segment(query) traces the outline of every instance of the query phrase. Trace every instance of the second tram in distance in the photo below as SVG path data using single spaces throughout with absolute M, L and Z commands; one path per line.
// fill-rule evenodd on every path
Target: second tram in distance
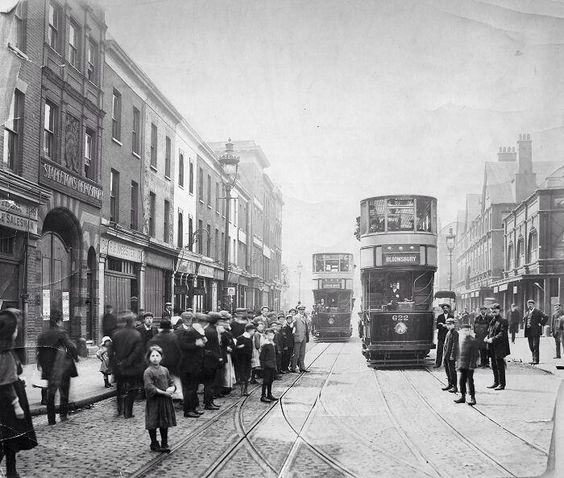
M 362 337 L 362 351 L 370 365 L 376 367 L 421 364 L 434 346 L 433 282 L 437 264 L 437 236 L 436 199 L 428 196 L 395 195 L 373 197 L 361 201 L 360 232 L 361 252 L 360 257 L 361 281 L 363 289 L 360 330 Z
M 353 279 L 354 267 L 352 254 L 318 253 L 313 255 L 313 288 L 314 302 L 312 318 L 312 334 L 319 340 L 337 340 L 352 337 L 351 315 L 354 303 L 353 292 Z

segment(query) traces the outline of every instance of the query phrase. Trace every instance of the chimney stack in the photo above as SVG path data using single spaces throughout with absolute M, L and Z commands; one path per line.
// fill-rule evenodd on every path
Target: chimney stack
M 500 145 L 498 153 L 498 161 L 501 162 L 515 162 L 517 158 L 517 154 L 515 148 L 516 147 L 501 147 Z
M 515 177 L 515 198 L 518 204 L 521 202 L 537 189 L 536 180 L 536 173 L 533 172 L 532 155 L 532 143 L 530 134 L 520 134 L 518 142 L 518 171 Z

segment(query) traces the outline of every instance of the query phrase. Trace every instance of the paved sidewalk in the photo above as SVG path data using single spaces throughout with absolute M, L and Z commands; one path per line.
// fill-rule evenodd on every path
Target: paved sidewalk
M 87 358 L 81 358 L 77 365 L 78 377 L 71 379 L 69 402 L 71 408 L 79 408 L 115 395 L 115 385 L 111 388 L 105 388 L 104 384 L 103 377 L 99 370 L 100 362 L 96 357 L 89 357 Z M 24 371 L 22 377 L 26 383 L 26 390 L 32 415 L 46 414 L 46 407 L 41 404 L 41 389 L 34 386 L 45 382 L 40 380 L 41 376 L 41 372 L 37 370 L 37 364 L 24 365 Z
M 557 365 L 564 367 L 564 359 L 555 359 L 556 351 L 554 337 L 546 337 L 542 336 L 540 340 L 540 344 L 539 365 L 531 365 L 531 366 L 545 371 L 549 373 L 556 374 L 557 370 Z M 510 349 L 511 353 L 506 359 L 527 364 L 532 361 L 532 355 L 528 343 L 528 339 L 523 336 L 523 331 L 520 331 L 517 337 L 516 335 L 514 344 L 510 343 Z

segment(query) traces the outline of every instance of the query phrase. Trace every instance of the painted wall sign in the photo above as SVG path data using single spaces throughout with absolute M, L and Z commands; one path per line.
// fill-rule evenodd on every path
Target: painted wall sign
M 89 180 L 85 180 L 72 172 L 64 169 L 60 165 L 41 157 L 40 175 L 39 180 L 40 184 L 48 186 L 54 189 L 99 208 L 102 206 L 103 192 L 102 188 Z

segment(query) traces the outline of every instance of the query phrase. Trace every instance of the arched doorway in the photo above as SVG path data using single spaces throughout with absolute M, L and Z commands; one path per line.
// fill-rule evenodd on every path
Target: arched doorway
M 75 326 L 72 321 L 75 308 L 79 304 L 80 290 L 80 228 L 76 219 L 71 212 L 63 208 L 56 208 L 48 213 L 43 223 L 42 235 L 38 242 L 37 248 L 41 255 L 41 280 L 42 314 L 46 320 L 55 311 L 60 311 L 67 326 L 73 337 L 82 335 L 80 320 Z

